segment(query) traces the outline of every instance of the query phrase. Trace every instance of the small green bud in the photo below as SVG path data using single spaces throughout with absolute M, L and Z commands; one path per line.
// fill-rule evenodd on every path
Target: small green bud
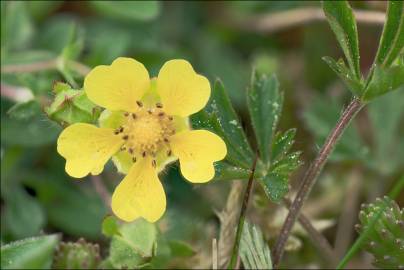
M 361 233 L 367 230 L 374 217 L 378 216 L 378 219 L 371 229 L 368 237 L 364 245 L 364 249 L 373 255 L 375 259 L 373 263 L 375 266 L 384 269 L 402 269 L 404 265 L 404 214 L 395 201 L 386 196 L 382 199 L 377 198 L 374 203 L 362 205 L 359 217 L 361 224 L 356 225 L 357 231 Z
M 61 242 L 58 247 L 55 254 L 53 264 L 53 269 L 97 269 L 97 268 L 101 261 L 100 253 L 98 244 L 87 243 L 82 237 L 76 242 Z
M 46 112 L 49 118 L 59 123 L 63 126 L 81 122 L 82 123 L 95 123 L 100 115 L 101 111 L 101 108 L 92 103 L 88 98 L 83 90 L 77 90 L 73 89 L 66 83 L 57 82 L 54 84 L 53 91 L 57 94 L 52 104 L 45 108 L 45 113 Z

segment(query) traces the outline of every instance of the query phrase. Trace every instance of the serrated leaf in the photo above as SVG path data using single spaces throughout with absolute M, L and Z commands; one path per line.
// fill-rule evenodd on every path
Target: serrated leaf
M 341 59 L 337 62 L 332 58 L 326 56 L 322 58 L 329 66 L 344 82 L 352 93 L 357 96 L 360 96 L 362 92 L 364 87 L 362 82 L 353 76 L 352 72 L 346 67 L 345 62 Z
M 118 221 L 114 216 L 108 216 L 106 217 L 105 217 L 102 223 L 102 232 L 105 236 L 110 237 L 111 237 L 116 234 L 120 234 L 119 230 L 119 226 Z
M 285 156 L 292 146 L 294 142 L 294 138 L 296 133 L 296 129 L 289 129 L 284 133 L 278 132 L 275 137 L 272 143 L 271 159 L 274 163 L 275 162 L 279 160 Z
M 404 88 L 404 65 L 397 65 L 386 68 L 383 68 L 376 65 L 373 72 L 373 75 L 369 84 L 362 96 L 362 99 L 367 102 L 377 97 L 392 91 Z
M 243 167 L 247 168 L 251 167 L 252 161 L 254 155 L 248 142 L 240 122 L 223 85 L 218 79 L 215 83 L 210 102 L 208 106 L 213 119 L 213 125 L 219 124 L 223 132 L 222 137 L 225 141 L 228 148 L 232 148 L 234 151 L 235 157 L 239 163 L 243 165 Z M 216 131 L 219 127 L 214 127 Z
M 60 238 L 56 235 L 48 235 L 44 236 L 29 238 L 25 239 L 8 244 L 1 247 L 1 269 L 50 269 L 53 257 L 53 253 Z
M 261 178 L 258 179 L 266 194 L 273 202 L 278 203 L 288 191 L 289 190 L 288 183 L 288 176 L 282 175 L 275 173 L 271 173 L 270 171 L 265 177 Z
M 266 74 L 259 74 L 258 72 L 254 72 L 252 76 L 252 80 L 250 88 L 248 89 L 247 102 L 250 115 L 259 150 L 260 156 L 262 161 L 269 166 L 270 158 L 270 147 L 281 113 L 283 102 L 283 96 L 279 89 L 279 84 L 275 74 L 268 78 Z
M 359 59 L 360 57 L 359 53 L 358 38 L 357 28 L 356 23 L 353 12 L 347 1 L 322 1 L 323 7 L 324 12 L 331 27 L 346 57 L 349 66 L 352 72 L 356 79 L 360 80 L 361 76 Z
M 28 120 L 32 118 L 37 115 L 39 115 L 42 113 L 40 105 L 36 100 L 28 100 L 30 101 L 15 104 L 14 106 L 9 109 L 8 114 L 13 118 L 19 120 Z
M 250 174 L 250 170 L 238 167 L 239 166 L 234 166 L 225 161 L 221 161 L 223 162 L 217 162 L 217 164 L 215 167 L 216 172 L 215 179 L 218 180 L 227 180 L 244 179 L 248 179 L 248 178 Z
M 121 235 L 114 235 L 111 242 L 110 251 L 110 261 L 115 268 L 138 268 L 148 263 L 153 256 L 157 237 L 157 229 L 155 224 L 147 222 L 143 219 L 137 219 L 136 221 L 122 225 L 120 228 Z
M 397 57 L 402 50 L 404 45 L 404 1 L 389 1 L 386 16 L 386 22 L 384 26 L 382 35 L 377 53 L 375 59 L 375 63 L 381 67 L 389 67 Z
M 270 250 L 267 243 L 265 242 L 263 234 L 259 228 L 247 222 L 244 223 L 243 232 L 241 238 L 239 255 L 243 263 L 244 269 L 272 269 L 272 263 Z

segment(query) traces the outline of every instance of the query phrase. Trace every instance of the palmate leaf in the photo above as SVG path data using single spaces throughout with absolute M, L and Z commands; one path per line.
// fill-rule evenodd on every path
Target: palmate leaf
M 263 235 L 261 231 L 258 227 L 245 222 L 241 239 L 240 246 L 239 254 L 242 261 L 245 269 L 272 269 L 272 263 L 270 250 L 267 244 L 264 239 Z
M 248 93 L 247 102 L 253 128 L 258 146 L 259 157 L 256 170 L 256 177 L 270 199 L 276 203 L 288 192 L 288 179 L 290 175 L 300 164 L 299 158 L 300 152 L 290 152 L 296 130 L 289 130 L 283 134 L 281 133 L 275 134 L 283 103 L 283 94 L 280 90 L 276 77 L 255 73 L 254 72 Z M 207 129 L 217 134 L 225 141 L 228 152 L 225 160 L 217 163 L 215 179 L 220 180 L 248 179 L 253 159 L 255 155 L 249 143 L 238 118 L 223 85 L 218 81 L 215 86 L 208 109 L 201 111 L 191 117 L 193 129 Z

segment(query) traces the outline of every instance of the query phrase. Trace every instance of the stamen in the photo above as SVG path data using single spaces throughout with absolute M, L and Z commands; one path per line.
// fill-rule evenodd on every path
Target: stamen
M 129 115 L 128 111 L 127 113 L 126 111 L 124 114 L 125 117 L 128 117 Z
M 128 150 L 130 154 L 133 154 L 134 151 L 133 148 L 129 148 Z
M 152 110 L 151 112 L 150 108 L 147 112 L 150 114 L 152 114 Z
M 156 160 L 152 160 L 152 164 L 153 168 L 156 168 Z
M 120 149 L 120 151 L 125 151 L 126 149 L 126 147 L 122 146 Z
M 164 112 L 160 112 L 158 115 L 160 117 L 162 117 L 166 114 Z
M 134 164 L 136 161 L 136 157 L 132 157 L 132 160 Z
M 163 108 L 163 104 L 161 103 L 156 103 L 156 107 L 159 108 Z
M 125 140 L 128 140 L 129 136 L 128 135 L 124 135 L 122 138 Z
M 115 130 L 114 133 L 116 135 L 118 135 L 120 133 L 119 130 Z
M 171 121 L 174 119 L 172 118 L 174 117 L 170 116 L 167 118 Z
M 168 143 L 169 142 L 168 138 L 164 138 L 164 142 Z
M 132 113 L 132 118 L 135 119 L 137 118 L 135 117 L 137 117 L 135 113 Z
M 167 156 L 171 156 L 172 152 L 173 151 L 169 150 L 167 152 Z
M 120 125 L 119 132 L 120 133 L 122 133 L 124 130 L 125 129 L 121 126 Z
M 140 101 L 136 101 L 136 102 L 139 107 L 143 107 L 143 103 Z
M 146 151 L 143 151 L 142 156 L 145 157 L 146 157 Z

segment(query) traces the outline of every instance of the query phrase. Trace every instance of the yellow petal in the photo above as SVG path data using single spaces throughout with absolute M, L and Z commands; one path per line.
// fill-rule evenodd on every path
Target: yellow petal
M 157 91 L 161 97 L 161 101 L 164 106 L 164 110 L 169 114 L 185 117 L 197 112 L 205 106 L 209 99 L 211 90 L 209 81 L 203 76 L 196 74 L 191 65 L 186 60 L 170 60 L 163 65 L 158 75 L 157 82 Z
M 158 178 L 156 169 L 152 167 L 152 162 L 150 158 L 142 158 L 132 166 L 128 174 L 116 188 L 113 194 L 111 207 L 116 216 L 125 221 L 129 222 L 134 220 L 139 217 L 143 217 L 150 222 L 155 222 L 162 216 L 165 211 L 166 205 L 166 199 L 163 187 Z
M 70 126 L 63 130 L 58 139 L 57 144 L 57 152 L 66 159 L 66 171 L 70 176 L 78 178 L 84 177 L 91 172 L 93 174 L 97 174 L 101 173 L 105 164 L 108 160 L 120 147 L 123 143 L 123 140 L 118 136 L 114 135 L 114 130 L 107 128 L 98 128 L 90 124 L 78 123 Z
M 174 155 L 178 156 L 180 161 L 180 166 L 181 172 L 186 179 L 194 183 L 203 183 L 211 180 L 214 176 L 215 172 L 213 164 L 214 161 L 222 160 L 226 156 L 227 152 L 226 146 L 224 142 L 220 137 L 213 133 L 205 130 L 194 130 L 190 131 L 184 131 L 173 135 L 170 139 L 170 145 Z
M 133 59 L 120 57 L 115 60 L 110 66 L 101 65 L 94 68 L 86 77 L 84 81 L 84 88 L 89 99 L 98 105 L 114 111 L 119 110 L 127 111 L 131 112 L 137 110 L 136 101 L 141 99 L 145 92 L 150 86 L 150 80 L 149 75 L 143 64 Z

